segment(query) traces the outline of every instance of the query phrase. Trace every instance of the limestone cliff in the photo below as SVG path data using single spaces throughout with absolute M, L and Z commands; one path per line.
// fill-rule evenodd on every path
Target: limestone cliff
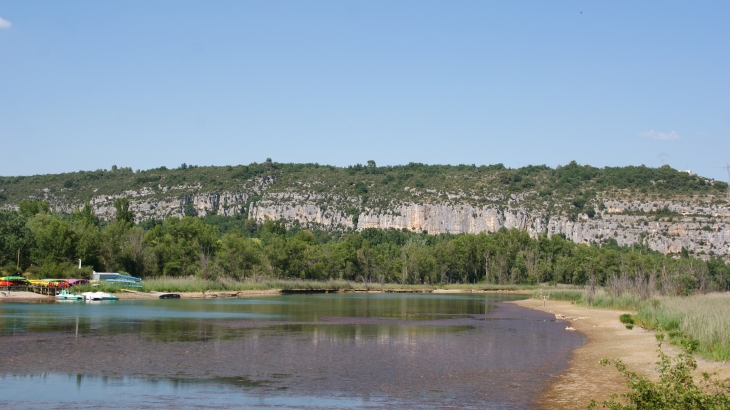
M 581 213 L 574 219 L 560 213 L 552 214 L 550 209 L 528 209 L 515 202 L 507 205 L 475 206 L 467 204 L 425 204 L 405 203 L 386 210 L 366 207 L 351 216 L 344 210 L 359 203 L 358 198 L 328 196 L 320 194 L 304 195 L 292 193 L 273 192 L 262 195 L 259 200 L 250 202 L 245 210 L 250 217 L 262 222 L 267 218 L 274 220 L 298 221 L 302 226 L 341 230 L 373 228 L 384 229 L 404 229 L 432 234 L 494 232 L 502 228 L 516 228 L 525 230 L 533 236 L 543 233 L 550 235 L 560 234 L 577 243 L 603 242 L 613 237 L 620 246 L 643 242 L 652 249 L 667 253 L 679 253 L 683 248 L 700 255 L 730 255 L 730 207 L 726 204 L 700 206 L 662 201 L 650 202 L 606 200 L 604 210 L 598 211 L 592 219 Z M 151 193 L 128 193 L 132 209 L 138 220 L 153 218 L 160 219 L 172 216 L 182 216 L 185 203 L 191 202 L 201 217 L 214 212 L 221 215 L 231 216 L 242 212 L 252 193 L 190 193 L 178 198 L 148 200 Z M 105 219 L 114 218 L 114 195 L 92 198 L 97 215 Z M 676 216 L 656 218 L 650 211 L 668 208 Z
M 643 243 L 660 252 L 677 253 L 684 249 L 701 257 L 717 254 L 730 259 L 730 208 L 726 194 L 727 184 L 665 167 L 657 168 L 635 167 L 597 169 L 572 163 L 562 168 L 530 167 L 513 170 L 500 166 L 429 166 L 415 163 L 400 167 L 357 167 L 341 168 L 308 164 L 280 164 L 268 162 L 234 167 L 199 167 L 171 170 L 110 172 L 105 170 L 46 176 L 0 178 L 0 203 L 3 208 L 16 208 L 21 199 L 47 200 L 54 211 L 69 213 L 82 206 L 87 197 L 99 218 L 106 220 L 114 219 L 116 198 L 127 197 L 136 221 L 194 214 L 202 217 L 212 214 L 228 216 L 242 215 L 259 221 L 284 219 L 305 226 L 331 230 L 404 229 L 432 234 L 493 232 L 503 228 L 521 228 L 534 236 L 543 233 L 550 235 L 560 234 L 577 243 L 607 243 L 612 239 L 621 245 Z

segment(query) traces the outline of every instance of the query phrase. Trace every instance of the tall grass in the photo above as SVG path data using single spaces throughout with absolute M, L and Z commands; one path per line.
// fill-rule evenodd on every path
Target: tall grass
M 641 297 L 635 294 L 624 294 L 619 296 L 615 296 L 605 293 L 602 294 L 598 293 L 593 298 L 591 307 L 596 308 L 637 311 L 644 301 L 642 301 Z M 581 304 L 586 304 L 583 300 Z
M 637 318 L 643 326 L 661 331 L 667 331 L 671 341 L 694 340 L 698 342 L 698 351 L 701 355 L 716 360 L 730 360 L 730 294 L 710 294 L 681 297 L 664 297 L 655 299 L 642 303 L 638 311 Z
M 441 284 L 432 286 L 433 289 L 456 289 L 463 290 L 486 291 L 527 291 L 537 289 L 540 287 L 536 285 L 528 285 L 524 284 L 512 285 L 487 284 L 483 283 L 469 284 Z
M 590 307 L 607 309 L 637 311 L 637 323 L 643 327 L 661 332 L 667 332 L 671 343 L 680 344 L 688 342 L 697 344 L 697 352 L 702 356 L 715 360 L 730 360 L 730 294 L 711 294 L 687 296 L 668 296 L 646 299 L 635 293 L 626 293 L 616 296 L 598 288 L 592 296 Z M 585 290 L 543 290 L 533 292 L 532 298 L 539 299 L 544 295 L 550 295 L 550 301 L 570 301 L 575 304 L 587 306 Z
M 542 290 L 534 291 L 532 295 L 532 299 L 540 299 L 544 296 L 549 296 L 548 300 L 553 301 L 569 301 L 575 303 L 583 300 L 584 292 L 580 290 L 565 290 L 561 289 L 553 290 L 546 290 Z
M 597 289 L 592 295 L 588 304 L 585 290 L 571 289 L 563 289 L 549 290 L 544 289 L 533 292 L 532 298 L 539 299 L 543 296 L 549 295 L 548 301 L 569 301 L 575 304 L 596 308 L 623 310 L 637 310 L 642 302 L 641 298 L 637 295 L 632 293 L 623 294 L 619 296 L 614 296 L 601 289 Z

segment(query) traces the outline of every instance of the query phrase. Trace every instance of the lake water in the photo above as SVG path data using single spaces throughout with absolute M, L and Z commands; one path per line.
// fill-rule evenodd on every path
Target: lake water
M 152 408 L 386 408 L 394 407 L 529 408 L 548 383 L 565 369 L 572 350 L 586 341 L 581 335 L 569 331 L 551 315 L 503 303 L 521 296 L 492 294 L 312 294 L 233 299 L 120 301 L 96 303 L 0 303 L 0 407 L 9 408 Z

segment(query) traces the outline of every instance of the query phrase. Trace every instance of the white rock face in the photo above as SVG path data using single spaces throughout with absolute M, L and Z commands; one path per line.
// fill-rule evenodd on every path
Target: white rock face
M 704 258 L 712 254 L 721 255 L 730 261 L 730 207 L 727 202 L 716 200 L 710 203 L 688 199 L 681 201 L 622 201 L 605 198 L 597 199 L 591 206 L 596 206 L 599 200 L 606 207 L 592 219 L 582 214 L 573 220 L 549 207 L 547 203 L 526 205 L 524 194 L 483 198 L 466 197 L 461 194 L 438 194 L 448 199 L 448 203 L 430 203 L 425 197 L 423 203 L 408 203 L 392 204 L 386 209 L 364 208 L 359 197 L 336 196 L 320 193 L 272 192 L 273 179 L 262 178 L 240 192 L 202 192 L 200 185 L 148 188 L 113 195 L 101 195 L 92 197 L 90 202 L 99 218 L 111 221 L 115 215 L 114 201 L 121 197 L 127 197 L 137 222 L 148 219 L 163 219 L 173 216 L 183 216 L 185 204 L 191 203 L 200 217 L 213 213 L 230 216 L 245 212 L 260 223 L 266 219 L 296 221 L 305 226 L 336 230 L 375 228 L 382 229 L 405 229 L 418 232 L 425 231 L 431 234 L 495 232 L 502 228 L 516 228 L 525 230 L 533 237 L 541 233 L 550 235 L 561 234 L 575 243 L 601 242 L 613 237 L 620 246 L 644 242 L 652 249 L 667 253 L 678 253 L 684 248 Z M 42 191 L 39 199 L 47 200 L 54 211 L 71 212 L 84 204 L 68 203 L 62 195 L 55 196 L 48 191 Z M 671 219 L 666 212 L 658 219 L 656 213 L 665 209 L 671 213 Z M 487 200 L 488 205 L 472 205 L 480 200 Z
M 549 218 L 546 211 L 528 212 L 521 208 L 503 210 L 496 207 L 485 207 L 429 205 L 403 205 L 388 213 L 372 211 L 364 213 L 359 216 L 357 229 L 372 228 L 386 229 L 391 228 L 415 231 L 426 231 L 430 234 L 494 232 L 502 228 L 516 228 L 525 230 L 533 237 L 540 233 L 559 234 L 576 243 L 600 242 L 604 239 L 614 238 L 620 246 L 645 242 L 651 249 L 666 253 L 678 253 L 683 247 L 689 251 L 711 253 L 726 256 L 730 254 L 730 213 L 727 207 L 697 207 L 660 202 L 656 203 L 635 203 L 627 204 L 613 203 L 593 220 L 584 215 L 574 222 L 565 217 Z M 612 214 L 608 211 L 620 212 L 660 210 L 666 206 L 672 211 L 686 214 L 670 222 L 652 220 L 653 216 Z
M 329 207 L 328 203 L 336 202 L 340 204 L 347 203 L 347 198 L 339 198 L 323 195 L 306 195 L 287 193 L 266 194 L 260 201 L 250 204 L 249 216 L 262 223 L 267 218 L 273 220 L 283 219 L 292 221 L 296 220 L 301 224 L 307 226 L 316 226 L 328 229 L 353 229 L 352 217 L 345 214 L 345 212 L 334 207 Z

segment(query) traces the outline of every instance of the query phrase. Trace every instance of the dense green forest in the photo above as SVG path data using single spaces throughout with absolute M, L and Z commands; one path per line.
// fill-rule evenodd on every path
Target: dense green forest
M 18 273 L 39 278 L 88 276 L 92 270 L 124 272 L 145 278 L 162 276 L 239 279 L 272 278 L 315 279 L 341 279 L 366 282 L 418 284 L 478 283 L 509 284 L 563 283 L 572 284 L 602 284 L 620 279 L 629 279 L 635 288 L 672 294 L 687 294 L 695 291 L 729 290 L 730 266 L 718 259 L 701 260 L 684 253 L 675 257 L 667 256 L 640 246 L 620 247 L 612 243 L 592 246 L 573 243 L 558 235 L 531 238 L 524 230 L 504 230 L 491 234 L 443 234 L 438 236 L 394 230 L 365 229 L 359 232 L 333 232 L 301 229 L 295 225 L 288 228 L 283 221 L 266 221 L 260 224 L 243 216 L 173 217 L 163 221 L 146 221 L 136 226 L 126 198 L 116 200 L 116 221 L 105 223 L 97 218 L 88 204 L 69 215 L 51 213 L 47 203 L 29 200 L 21 201 L 18 211 L 0 211 L 0 265 L 5 274 Z M 78 269 L 79 258 L 84 266 Z

